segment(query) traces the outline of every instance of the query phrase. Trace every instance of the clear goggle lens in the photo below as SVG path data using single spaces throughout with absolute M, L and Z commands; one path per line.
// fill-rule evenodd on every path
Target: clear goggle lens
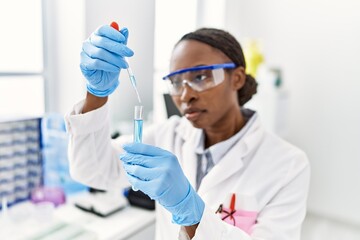
M 185 84 L 186 84 L 194 90 L 199 92 L 207 90 L 216 86 L 223 82 L 225 78 L 225 73 L 223 68 L 219 68 L 217 69 L 213 69 L 193 70 L 186 72 L 179 73 L 168 77 L 167 80 L 169 91 L 171 95 L 181 95 L 183 91 Z

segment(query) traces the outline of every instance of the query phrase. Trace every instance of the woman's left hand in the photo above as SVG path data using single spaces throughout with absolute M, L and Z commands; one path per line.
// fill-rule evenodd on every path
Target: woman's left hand
M 188 226 L 199 223 L 204 209 L 204 204 L 202 200 L 197 194 L 190 184 L 183 172 L 175 155 L 165 150 L 153 146 L 140 143 L 134 143 L 122 146 L 126 153 L 121 155 L 120 158 L 123 162 L 123 166 L 127 174 L 128 179 L 134 188 L 141 190 L 151 198 L 157 201 L 173 214 L 173 221 L 181 225 Z

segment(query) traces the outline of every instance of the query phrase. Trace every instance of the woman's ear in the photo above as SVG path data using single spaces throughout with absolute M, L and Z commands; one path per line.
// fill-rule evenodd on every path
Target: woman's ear
M 234 69 L 231 74 L 232 76 L 232 87 L 234 90 L 238 90 L 242 88 L 244 86 L 246 79 L 246 75 L 244 67 L 241 67 L 241 66 Z

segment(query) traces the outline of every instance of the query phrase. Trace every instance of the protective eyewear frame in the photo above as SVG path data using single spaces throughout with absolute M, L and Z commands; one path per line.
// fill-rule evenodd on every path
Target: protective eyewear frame
M 162 78 L 163 80 L 167 80 L 168 79 L 172 76 L 174 75 L 183 73 L 191 71 L 204 70 L 210 70 L 223 68 L 224 69 L 229 69 L 234 68 L 237 66 L 233 63 L 224 63 L 222 64 L 217 64 L 201 66 L 192 67 L 178 70 L 171 73 L 170 73 Z

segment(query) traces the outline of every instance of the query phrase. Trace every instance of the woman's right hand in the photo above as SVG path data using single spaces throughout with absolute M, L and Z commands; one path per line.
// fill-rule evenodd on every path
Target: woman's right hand
M 81 58 L 80 67 L 83 75 L 87 81 L 87 89 L 89 93 L 98 97 L 105 97 L 113 93 L 119 84 L 119 80 L 118 79 L 121 69 L 126 69 L 128 65 L 124 57 L 130 57 L 134 54 L 132 50 L 126 46 L 128 37 L 128 28 L 123 28 L 119 31 L 108 25 L 103 25 L 94 32 L 91 35 L 82 45 Z

